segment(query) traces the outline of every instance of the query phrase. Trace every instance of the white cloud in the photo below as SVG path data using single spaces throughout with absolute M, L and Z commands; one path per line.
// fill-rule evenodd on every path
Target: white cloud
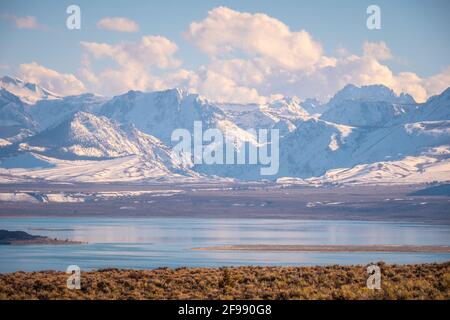
M 386 43 L 382 41 L 377 43 L 372 42 L 368 42 L 366 41 L 363 46 L 363 48 L 364 56 L 373 58 L 379 60 L 379 61 L 388 60 L 392 58 L 392 54 Z
M 62 95 L 73 95 L 83 93 L 86 89 L 83 83 L 71 74 L 64 74 L 45 67 L 35 62 L 27 64 L 21 64 L 19 68 L 19 77 L 28 82 L 36 83 L 53 92 Z
M 450 85 L 450 67 L 437 75 L 425 79 L 410 71 L 395 73 L 382 61 L 396 59 L 385 42 L 364 42 L 362 55 L 353 54 L 341 46 L 336 51 L 337 57 L 325 55 L 320 45 L 305 31 L 293 31 L 282 22 L 264 14 L 239 12 L 222 7 L 210 11 L 205 19 L 191 23 L 185 37 L 207 55 L 210 60 L 196 70 L 178 69 L 182 62 L 174 57 L 178 49 L 176 44 L 161 36 L 146 36 L 137 42 L 113 44 L 90 42 L 81 42 L 84 52 L 82 75 L 99 92 L 106 94 L 116 94 L 130 89 L 141 90 L 157 90 L 175 87 L 182 87 L 201 94 L 214 101 L 247 103 L 268 101 L 273 96 L 283 95 L 327 99 L 349 83 L 357 85 L 384 84 L 398 93 L 405 92 L 410 94 L 418 101 L 423 101 L 433 94 L 439 93 Z M 96 72 L 94 60 L 107 59 L 115 62 L 115 66 L 109 66 Z
M 268 100 L 258 93 L 257 89 L 241 85 L 232 80 L 231 78 L 227 77 L 220 73 L 215 72 L 211 70 L 201 70 L 200 75 L 200 81 L 198 82 L 196 90 L 201 94 L 213 100 L 218 102 L 241 103 L 264 103 Z
M 360 57 L 347 52 L 339 57 L 329 57 L 324 54 L 320 44 L 313 40 L 312 36 L 306 31 L 292 31 L 283 22 L 263 14 L 254 14 L 238 12 L 224 7 L 220 7 L 210 11 L 204 20 L 192 23 L 184 36 L 211 57 L 211 62 L 205 66 L 207 76 L 200 77 L 198 89 L 200 93 L 208 95 L 214 99 L 224 99 L 235 94 L 234 100 L 259 102 L 275 94 L 296 95 L 303 97 L 315 96 L 328 97 L 348 83 L 353 83 L 357 85 L 379 83 L 395 85 L 397 80 L 388 67 L 378 62 L 393 57 L 385 42 L 364 44 L 364 55 Z M 222 84 L 213 90 L 214 85 L 212 81 Z M 411 84 L 408 91 L 418 91 Z
M 245 88 L 245 90 L 236 90 L 237 94 L 243 94 L 239 99 L 253 99 L 259 101 L 274 94 L 295 95 L 302 97 L 319 97 L 325 100 L 350 82 L 356 85 L 385 84 L 398 93 L 403 92 L 410 93 L 417 101 L 424 101 L 433 90 L 437 91 L 450 84 L 445 73 L 428 79 L 422 79 L 417 74 L 410 72 L 393 73 L 391 69 L 381 62 L 394 58 L 386 42 L 364 42 L 363 47 L 363 55 L 359 56 L 352 54 L 341 47 L 338 51 L 338 57 L 329 57 L 324 54 L 319 44 L 305 31 L 293 32 L 282 22 L 263 14 L 242 13 L 221 7 L 210 11 L 204 20 L 192 23 L 185 35 L 193 43 L 210 56 L 211 62 L 205 68 L 221 78 L 221 83 L 233 83 L 225 92 L 232 92 L 231 88 Z M 203 90 L 206 92 L 221 97 L 217 91 Z
M 137 23 L 130 19 L 122 17 L 105 17 L 98 22 L 97 25 L 98 28 L 101 29 L 116 31 L 123 32 L 136 32 L 140 29 Z
M 15 26 L 19 29 L 34 29 L 36 30 L 41 29 L 45 29 L 45 26 L 42 25 L 38 22 L 37 17 L 33 16 L 24 16 L 22 17 L 10 14 L 5 14 L 1 15 L 2 20 L 3 19 L 9 20 L 13 22 Z
M 430 77 L 424 80 L 424 84 L 427 90 L 427 95 L 430 96 L 442 93 L 442 92 L 450 86 L 450 66 L 449 66 L 440 73 Z
M 148 66 L 155 66 L 159 68 L 174 68 L 179 66 L 181 62 L 173 57 L 173 56 L 178 49 L 177 45 L 164 37 L 158 36 L 143 36 L 140 42 L 135 43 L 129 42 L 116 45 L 111 45 L 103 43 L 89 42 L 81 42 L 82 47 L 98 59 L 103 58 L 109 58 L 115 61 L 120 65 L 125 65 L 131 62 L 142 64 Z
M 86 80 L 94 84 L 100 92 L 108 94 L 114 94 L 129 90 L 148 90 L 157 89 L 162 86 L 160 80 L 151 76 L 151 68 L 163 69 L 180 67 L 181 62 L 173 56 L 178 49 L 177 45 L 166 38 L 159 36 L 143 36 L 139 42 L 130 42 L 113 45 L 103 43 L 89 42 L 80 42 L 85 52 L 82 73 Z M 102 59 L 106 58 L 112 60 L 116 63 L 116 67 L 110 67 L 100 72 L 97 76 L 91 67 L 91 61 L 90 57 L 97 59 Z
M 322 49 L 319 43 L 313 40 L 309 33 L 303 30 L 295 32 L 291 31 L 288 26 L 276 19 L 260 13 L 254 14 L 238 12 L 224 7 L 218 7 L 209 12 L 207 18 L 199 22 L 193 22 L 185 34 L 186 38 L 190 40 L 204 52 L 213 57 L 220 57 L 240 51 L 252 57 L 261 57 L 270 65 L 292 70 L 307 69 L 318 62 L 322 54 Z

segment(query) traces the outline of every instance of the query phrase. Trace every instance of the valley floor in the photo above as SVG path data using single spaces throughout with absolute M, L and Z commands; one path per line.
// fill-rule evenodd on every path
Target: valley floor
M 383 186 L 353 186 L 309 187 L 268 183 L 162 184 L 68 184 L 29 183 L 25 184 L 0 184 L 0 217 L 60 216 L 67 217 L 109 216 L 114 217 L 185 217 L 208 218 L 241 218 L 339 220 L 388 221 L 436 223 L 450 224 L 450 199 L 447 188 L 437 192 L 425 185 Z M 424 193 L 420 190 L 431 190 Z
M 128 270 L 108 269 L 81 273 L 81 290 L 70 290 L 66 288 L 67 274 L 54 271 L 32 272 L 18 272 L 7 274 L 0 274 L 0 299 L 270 299 L 441 299 L 446 300 L 450 299 L 450 261 L 442 264 L 392 265 L 377 263 L 381 271 L 381 289 L 377 290 L 368 289 L 366 283 L 368 276 L 365 266 L 282 267 L 239 267 L 214 269 L 206 268 L 182 268 L 174 269 L 162 268 L 151 270 Z

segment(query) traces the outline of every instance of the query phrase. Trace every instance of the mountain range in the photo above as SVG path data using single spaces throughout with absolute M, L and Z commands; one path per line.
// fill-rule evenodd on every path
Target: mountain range
M 338 92 L 326 104 L 313 99 L 284 98 L 265 104 L 239 105 L 213 102 L 204 97 L 179 89 L 151 92 L 131 91 L 111 98 L 90 94 L 63 97 L 32 83 L 6 76 L 0 79 L 0 182 L 41 180 L 72 182 L 152 181 L 156 180 L 175 181 L 203 179 L 274 180 L 280 183 L 317 185 L 347 183 L 381 184 L 426 183 L 450 180 L 450 88 L 422 103 L 417 103 L 407 94 L 398 94 L 384 85 L 358 86 L 348 85 Z M 258 144 L 258 139 L 247 130 L 252 129 L 278 129 L 280 133 L 279 173 L 274 176 L 260 176 L 259 165 L 218 165 L 194 164 L 190 158 L 179 161 L 179 156 L 173 150 L 171 135 L 175 129 L 183 128 L 193 132 L 194 121 L 201 121 L 204 129 L 218 128 L 232 137 L 236 149 L 244 143 Z

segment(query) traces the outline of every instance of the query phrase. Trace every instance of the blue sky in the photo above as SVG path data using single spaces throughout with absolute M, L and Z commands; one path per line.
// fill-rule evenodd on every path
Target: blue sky
M 139 42 L 142 36 L 157 35 L 166 38 L 178 46 L 173 56 L 182 62 L 180 66 L 165 68 L 152 68 L 151 75 L 159 75 L 180 68 L 197 72 L 201 66 L 208 66 L 215 57 L 201 49 L 195 39 L 190 41 L 183 35 L 193 21 L 203 21 L 212 9 L 223 6 L 239 13 L 262 13 L 286 25 L 293 32 L 304 30 L 322 47 L 322 55 L 329 57 L 340 57 L 344 51 L 358 56 L 364 56 L 363 46 L 365 42 L 386 44 L 392 56 L 380 63 L 394 73 L 412 72 L 422 79 L 427 79 L 443 72 L 450 64 L 450 44 L 448 40 L 450 1 L 443 0 L 423 1 L 416 0 L 376 1 L 353 0 L 333 1 L 318 0 L 304 1 L 283 0 L 279 1 L 254 0 L 238 1 L 176 1 L 172 0 L 156 1 L 108 1 L 104 0 L 88 1 L 55 1 L 3 0 L 0 4 L 0 34 L 2 45 L 0 56 L 1 73 L 21 75 L 19 65 L 33 62 L 60 73 L 71 74 L 81 80 L 88 91 L 103 91 L 88 83 L 79 72 L 82 67 L 82 57 L 86 55 L 86 50 L 79 42 L 104 43 L 115 45 L 124 42 Z M 98 29 L 97 22 L 106 17 L 124 17 L 134 21 L 139 27 L 138 32 L 120 32 Z M 257 91 L 260 97 L 278 93 L 292 95 L 296 93 L 293 87 L 285 92 L 276 89 L 282 87 L 284 83 L 273 83 L 275 76 L 263 81 L 272 81 L 269 85 L 242 83 L 231 77 L 237 88 L 241 87 Z M 81 30 L 68 30 L 65 25 L 66 9 L 69 4 L 78 4 L 81 9 Z M 381 9 L 382 30 L 368 30 L 366 26 L 366 7 L 371 4 L 377 4 Z M 35 16 L 38 28 L 18 28 L 11 17 L 21 17 Z M 94 72 L 98 72 L 115 64 L 111 59 L 98 59 L 90 57 L 90 63 Z M 312 95 L 321 96 L 318 86 L 305 91 L 299 90 L 299 96 Z M 251 59 L 261 56 L 261 52 L 246 52 L 245 56 L 251 55 Z M 403 77 L 395 80 L 396 86 L 403 89 L 399 83 Z M 421 82 L 428 93 L 434 91 Z M 146 84 L 145 88 L 153 89 L 154 84 Z M 292 76 L 298 78 L 300 74 L 290 71 Z M 412 85 L 408 85 L 406 90 L 413 92 Z M 238 52 L 234 58 L 243 58 Z M 303 82 L 299 82 L 297 87 L 302 87 Z

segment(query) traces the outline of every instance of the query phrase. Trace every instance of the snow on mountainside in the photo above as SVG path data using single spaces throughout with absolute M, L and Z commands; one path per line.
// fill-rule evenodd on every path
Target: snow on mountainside
M 48 128 L 59 123 L 79 111 L 85 111 L 95 113 L 107 99 L 103 97 L 90 94 L 83 94 L 78 96 L 58 97 L 47 90 L 31 83 L 25 83 L 18 79 L 14 79 L 10 77 L 3 77 L 0 81 L 0 138 L 5 139 L 9 142 L 14 143 Z
M 100 117 L 84 112 L 78 112 L 71 118 L 52 128 L 42 132 L 26 140 L 18 146 L 23 149 L 29 148 L 42 150 L 41 153 L 63 158 L 74 159 L 78 158 L 93 159 L 124 157 L 130 155 L 137 155 L 162 168 L 179 170 L 180 169 L 172 157 L 170 150 L 159 139 L 141 132 L 131 125 L 120 125 L 104 117 Z
M 109 168 L 123 177 L 128 171 L 130 179 L 140 172 L 143 177 L 148 177 L 150 171 L 155 177 L 159 176 L 179 174 L 196 176 L 189 169 L 180 167 L 173 156 L 171 151 L 156 138 L 145 134 L 130 125 L 119 125 L 106 118 L 83 112 L 78 112 L 71 118 L 64 121 L 58 125 L 25 140 L 17 145 L 17 149 L 12 151 L 9 155 L 2 160 L 2 166 L 11 170 L 15 168 L 22 172 L 24 168 L 30 169 L 35 168 L 33 175 L 37 176 L 42 168 L 52 176 L 54 171 L 65 172 L 70 175 L 77 171 L 77 167 L 82 168 L 86 163 L 91 166 L 91 171 L 97 170 L 104 171 L 103 163 L 109 161 L 111 165 L 118 165 L 116 169 Z M 123 158 L 122 160 L 108 161 L 113 158 Z M 84 162 L 80 160 L 98 160 Z M 80 176 L 87 173 L 79 172 Z
M 313 119 L 304 123 L 295 131 L 280 142 L 280 176 L 291 176 L 303 178 L 323 175 L 328 170 L 338 168 L 351 168 L 359 164 L 364 164 L 382 161 L 396 161 L 406 156 L 419 156 L 426 148 L 437 147 L 447 144 L 450 140 L 450 124 L 449 120 L 411 123 L 376 129 L 358 128 L 326 122 L 322 120 Z
M 371 85 L 359 87 L 351 84 L 348 84 L 341 90 L 337 92 L 327 104 L 328 109 L 347 101 L 384 102 L 394 103 L 401 104 L 416 104 L 415 100 L 409 95 L 403 93 L 399 95 L 395 94 L 393 90 L 383 85 Z
M 416 107 L 418 113 L 414 115 L 414 121 L 425 121 L 446 120 L 450 120 L 450 88 L 448 88 L 439 95 L 437 95 L 432 97 L 425 103 Z
M 157 137 L 167 145 L 171 145 L 171 135 L 174 129 L 183 128 L 193 133 L 194 121 L 202 121 L 204 130 L 210 127 L 215 127 L 218 120 L 226 119 L 224 113 L 216 106 L 208 102 L 203 98 L 195 94 L 190 94 L 183 90 L 176 89 L 166 91 L 146 93 L 135 91 L 131 91 L 123 95 L 115 97 L 103 105 L 99 113 L 120 123 L 131 123 L 138 129 L 143 132 Z
M 9 183 L 17 181 L 21 182 L 38 179 L 41 180 L 67 182 L 121 182 L 162 181 L 171 182 L 188 181 L 202 178 L 194 172 L 190 174 L 186 174 L 182 171 L 171 171 L 137 155 L 133 155 L 105 160 L 66 160 L 48 157 L 37 154 L 32 154 L 33 158 L 48 164 L 46 165 L 40 165 L 30 168 L 18 164 L 14 169 L 0 169 L 0 183 Z
M 8 76 L 0 77 L 0 87 L 12 93 L 18 97 L 25 103 L 29 104 L 33 104 L 40 100 L 49 100 L 58 99 L 61 97 L 56 94 L 33 83 L 25 82 L 22 80 L 17 78 L 13 78 Z
M 408 105 L 394 104 L 382 101 L 378 102 L 366 101 L 360 101 L 348 100 L 336 105 L 325 112 L 320 118 L 327 121 L 353 126 L 363 127 L 366 126 L 388 126 L 400 121 L 400 122 L 410 114 L 414 106 Z
M 6 90 L 0 88 L 0 126 L 5 127 L 32 127 L 35 125 L 33 119 L 27 112 L 23 103 L 18 97 Z
M 408 156 L 396 161 L 386 161 L 357 165 L 353 168 L 337 169 L 328 171 L 321 177 L 308 179 L 308 183 L 315 184 L 331 184 L 335 183 L 344 184 L 388 184 L 392 185 L 399 184 L 418 184 L 432 182 L 446 182 L 450 181 L 450 145 L 429 149 L 417 156 Z
M 26 107 L 19 98 L 5 89 L 1 88 L 0 91 L 0 139 L 2 139 L 2 143 L 0 145 L 0 149 L 4 146 L 6 146 L 17 141 L 19 141 L 33 134 L 36 124 L 29 113 L 26 111 Z
M 19 179 L 42 179 L 64 181 L 135 181 L 165 178 L 169 179 L 230 178 L 254 180 L 284 178 L 279 181 L 299 180 L 311 183 L 359 182 L 406 181 L 425 182 L 430 179 L 447 180 L 450 169 L 447 150 L 450 139 L 450 88 L 419 105 L 407 94 L 396 95 L 391 89 L 380 85 L 359 87 L 347 85 L 325 104 L 312 99 L 301 101 L 295 98 L 285 98 L 262 105 L 216 104 L 201 96 L 177 89 L 149 93 L 132 91 L 110 99 L 90 94 L 66 97 L 58 97 L 37 86 L 27 86 L 18 80 L 4 77 L 2 81 L 10 87 L 26 88 L 41 95 L 31 106 L 23 91 L 14 93 L 3 84 L 0 93 L 0 181 L 15 181 Z M 279 173 L 274 176 L 261 176 L 258 165 L 226 165 L 192 164 L 189 159 L 181 165 L 173 151 L 171 137 L 173 130 L 184 128 L 193 133 L 194 121 L 201 121 L 204 130 L 216 127 L 233 139 L 235 152 L 244 144 L 259 145 L 257 138 L 249 129 L 280 129 L 280 154 Z M 215 143 L 211 150 L 218 150 Z
M 303 101 L 300 104 L 302 108 L 312 115 L 317 114 L 322 114 L 325 110 L 327 105 L 323 103 L 317 99 L 313 98 L 308 98 Z
M 268 104 L 260 105 L 255 104 L 249 105 L 220 104 L 219 107 L 225 114 L 230 119 L 240 127 L 244 129 L 260 128 L 269 129 L 275 128 L 280 130 L 280 135 L 283 136 L 293 131 L 296 127 L 294 123 L 299 120 L 306 120 L 310 118 L 309 112 L 302 108 L 299 100 L 295 98 L 284 98 Z
M 348 85 L 340 91 L 327 103 L 325 112 L 321 115 L 321 119 L 332 122 L 353 126 L 388 126 L 399 122 L 406 121 L 417 105 L 411 96 L 403 94 L 397 95 L 390 89 L 382 85 L 378 85 L 358 87 L 352 85 Z
M 132 143 L 130 139 L 136 138 L 129 136 L 116 124 L 104 117 L 98 117 L 92 114 L 82 112 L 78 112 L 72 117 L 53 127 L 25 140 L 21 145 L 26 145 L 33 148 L 42 148 L 47 153 L 53 154 L 63 157 L 105 158 L 118 157 L 133 154 L 139 154 L 141 151 L 139 145 Z
M 28 107 L 28 112 L 36 124 L 36 130 L 41 131 L 58 124 L 77 112 L 82 111 L 96 114 L 104 103 L 107 101 L 107 98 L 101 96 L 90 94 L 81 94 L 83 95 L 69 96 L 55 100 L 42 100 L 35 103 L 32 107 Z
M 339 125 L 316 119 L 311 119 L 297 124 L 297 129 L 280 141 L 280 167 L 279 176 L 292 176 L 304 178 L 319 175 L 325 172 L 326 168 L 343 166 L 349 158 L 348 155 L 355 147 L 358 143 L 360 132 L 349 126 Z

